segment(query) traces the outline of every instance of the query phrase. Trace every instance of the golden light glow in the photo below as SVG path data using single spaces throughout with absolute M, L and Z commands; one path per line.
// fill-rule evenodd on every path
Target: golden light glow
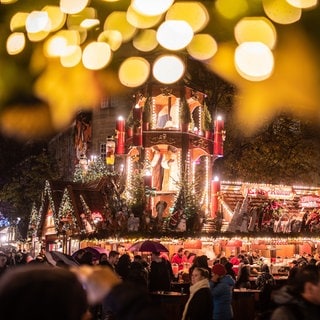
M 184 63 L 181 60 L 181 59 L 176 56 L 172 55 L 166 55 L 161 57 L 160 57 L 154 62 L 153 69 L 153 75 L 158 81 L 162 83 L 169 84 L 173 83 L 177 81 L 183 76 L 185 69 Z
M 79 28 L 80 27 L 82 22 L 87 19 L 96 19 L 97 17 L 97 13 L 95 8 L 90 7 L 86 7 L 80 12 L 76 14 L 69 14 L 67 18 L 67 25 L 69 29 Z
M 100 33 L 97 40 L 100 42 L 104 42 L 108 43 L 112 51 L 115 51 L 119 49 L 122 43 L 122 35 L 119 31 L 115 30 L 108 30 L 101 33 Z
M 215 40 L 211 35 L 207 34 L 198 34 L 193 37 L 193 38 L 190 44 L 187 46 L 187 50 L 190 55 L 194 58 L 198 60 L 206 60 L 212 58 L 217 51 L 218 50 L 218 46 L 216 41 Z
M 244 42 L 238 46 L 235 52 L 235 65 L 237 70 L 241 76 L 248 80 L 255 81 L 261 81 L 267 79 L 271 74 L 273 70 L 274 64 L 274 60 L 273 55 L 269 47 L 264 44 L 260 42 Z
M 317 0 L 287 0 L 287 2 L 291 5 L 295 7 L 304 9 L 308 8 L 312 8 L 317 6 L 318 2 Z
M 157 31 L 157 39 L 160 45 L 167 49 L 172 50 L 180 50 L 186 47 L 191 41 L 193 37 L 193 31 L 190 25 L 186 21 L 182 20 L 167 20 L 160 25 Z
M 262 0 L 263 7 L 266 15 L 273 21 L 280 24 L 289 24 L 293 23 L 297 21 L 301 18 L 302 11 L 301 8 L 294 7 L 291 5 L 285 0 Z
M 236 0 L 238 1 L 230 0 L 217 0 L 215 3 L 215 7 L 218 13 L 222 16 L 227 19 L 234 19 L 243 15 L 247 13 L 248 9 L 248 4 L 246 0 Z
M 160 0 L 162 1 L 156 0 L 132 0 L 131 5 L 135 11 L 143 15 L 150 16 L 155 16 L 160 15 L 166 12 L 170 7 L 174 1 L 175 0 Z
M 48 31 L 50 28 L 50 21 L 48 15 L 48 13 L 44 11 L 32 11 L 28 16 L 26 20 L 26 29 L 28 33 L 37 33 L 43 31 Z
M 64 55 L 67 45 L 68 44 L 66 38 L 62 36 L 55 35 L 47 40 L 44 45 L 44 52 L 46 56 L 51 57 L 58 57 Z
M 126 18 L 126 12 L 124 11 L 113 11 L 106 19 L 104 25 L 104 30 L 118 30 L 122 35 L 122 39 L 124 43 L 129 41 L 132 39 L 136 32 L 136 28 L 129 23 Z
M 60 7 L 61 11 L 67 14 L 75 14 L 80 12 L 88 6 L 89 0 L 60 0 Z
M 65 47 L 64 54 L 60 56 L 60 61 L 62 66 L 69 68 L 69 67 L 73 67 L 80 63 L 82 58 L 82 51 L 80 46 L 76 45 L 69 45 Z
M 28 39 L 32 42 L 38 42 L 42 41 L 48 36 L 50 32 L 48 31 L 38 31 L 40 32 L 32 33 L 27 33 L 27 35 Z
M 50 22 L 50 31 L 53 32 L 54 32 L 62 28 L 66 20 L 66 14 L 62 12 L 58 6 L 45 6 L 42 10 L 42 11 L 47 12 Z
M 143 15 L 134 10 L 133 6 L 129 6 L 127 12 L 127 21 L 132 25 L 137 28 L 144 29 L 150 28 L 155 26 L 160 22 L 163 17 L 163 15 L 162 14 L 155 16 L 149 16 Z
M 27 5 L 22 1 L 0 0 L 4 10 L 1 9 L 3 47 L 1 52 L 9 52 L 12 56 L 5 54 L 0 56 L 2 69 L 7 68 L 1 74 L 1 81 L 5 86 L 2 101 L 10 101 L 11 96 L 20 94 L 10 87 L 21 88 L 22 78 L 14 68 L 24 68 L 23 73 L 37 82 L 37 87 L 42 89 L 31 93 L 47 101 L 56 127 L 67 123 L 86 99 L 86 106 L 94 105 L 96 101 L 100 101 L 101 90 L 112 94 L 124 92 L 124 85 L 120 83 L 118 76 L 118 62 L 132 55 L 159 57 L 159 51 L 181 50 L 183 54 L 204 62 L 212 71 L 236 86 L 239 93 L 239 99 L 235 99 L 235 117 L 247 135 L 284 109 L 295 116 L 305 115 L 314 119 L 314 114 L 318 114 L 319 91 L 318 86 L 320 77 L 318 53 L 311 47 L 318 48 L 318 37 L 312 25 L 316 12 L 309 12 L 319 4 L 317 0 L 229 0 L 201 1 L 145 0 L 119 1 L 59 0 L 55 6 L 48 1 L 29 1 Z M 256 74 L 248 76 L 241 68 L 235 66 L 236 41 L 239 45 L 249 42 L 261 42 L 269 47 L 270 69 L 272 56 L 274 64 L 270 77 L 262 81 Z M 79 59 L 86 45 L 93 41 L 107 44 L 112 52 L 104 70 L 86 69 Z M 163 33 L 164 38 L 169 38 L 170 47 L 164 47 L 166 40 L 162 40 L 160 49 L 156 29 L 163 21 L 178 20 L 188 24 L 192 31 L 189 42 L 177 45 L 178 41 L 172 40 L 175 36 L 182 40 L 181 27 Z M 26 21 L 38 12 L 48 16 L 48 24 L 43 23 L 46 19 L 39 18 L 37 22 L 27 26 Z M 79 87 L 79 76 L 82 80 L 81 86 L 91 88 L 81 93 L 81 100 L 76 94 Z M 14 57 L 24 49 L 25 64 L 21 65 L 21 61 Z M 44 74 L 53 59 L 59 66 Z M 5 80 L 8 74 L 14 74 L 16 83 Z M 70 81 L 77 83 L 71 91 L 65 80 Z M 69 32 L 76 33 L 73 40 L 64 34 Z M 15 32 L 23 32 L 25 39 L 25 46 L 22 35 L 13 36 Z M 73 94 L 70 98 L 65 97 L 66 88 Z M 115 59 L 114 64 L 108 69 L 113 54 Z M 80 76 L 74 73 L 74 69 L 80 70 Z M 269 73 L 265 70 L 262 80 Z M 167 73 L 172 73 L 170 67 Z M 45 85 L 39 85 L 43 80 Z
M 84 48 L 82 58 L 83 65 L 88 69 L 93 70 L 98 70 L 103 68 L 109 64 L 111 57 L 111 51 L 110 47 L 107 43 L 101 42 L 91 42 Z
M 204 29 L 207 25 L 209 21 L 209 14 L 205 6 L 201 2 L 193 1 L 188 2 L 184 1 L 185 2 L 177 2 L 173 4 L 166 14 L 166 20 L 183 20 L 187 22 L 192 28 L 193 32 L 199 32 Z
M 137 87 L 141 85 L 146 82 L 149 76 L 150 72 L 150 66 L 149 62 L 145 59 L 140 57 L 131 57 L 127 59 L 121 64 L 119 71 L 119 76 L 120 82 L 124 85 L 128 87 Z
M 44 54 L 49 57 L 56 57 L 65 55 L 67 49 L 65 48 L 69 45 L 79 45 L 80 43 L 80 36 L 77 30 L 61 30 L 49 38 L 47 40 L 44 44 Z
M 12 17 L 10 21 L 10 29 L 12 32 L 15 31 L 24 31 L 25 26 L 27 18 L 29 14 L 25 12 L 16 12 Z
M 96 27 L 100 24 L 100 20 L 96 19 L 85 19 L 81 22 L 80 27 L 87 29 L 90 29 L 94 27 Z
M 149 30 L 143 30 L 141 31 L 134 37 L 133 42 L 133 46 L 137 49 L 143 52 L 149 52 L 153 50 L 158 46 L 158 42 L 156 36 L 156 31 L 152 29 L 147 29 Z
M 24 33 L 18 32 L 14 32 L 16 33 L 13 33 L 8 37 L 6 45 L 7 51 L 10 55 L 14 55 L 18 54 L 23 51 L 26 41 Z
M 275 28 L 271 21 L 264 17 L 247 17 L 240 20 L 235 27 L 234 33 L 236 41 L 240 44 L 244 42 L 261 42 L 268 46 L 272 50 L 275 46 L 277 37 Z

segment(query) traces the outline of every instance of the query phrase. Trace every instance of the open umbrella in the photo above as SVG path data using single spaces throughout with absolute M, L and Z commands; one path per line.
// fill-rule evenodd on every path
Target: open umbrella
M 169 252 L 169 250 L 163 245 L 160 242 L 148 240 L 143 240 L 145 241 L 139 241 L 133 244 L 128 250 L 134 252 L 132 251 L 147 252 Z
M 105 249 L 98 246 L 89 246 L 78 250 L 71 255 L 75 258 L 79 253 L 80 253 L 84 251 L 86 252 L 90 252 L 92 254 L 93 258 L 93 260 L 98 260 L 100 259 L 100 255 L 103 254 L 103 253 L 108 255 L 108 251 Z
M 66 254 L 59 251 L 47 251 L 45 254 L 46 257 L 48 262 L 53 265 L 56 266 L 58 261 L 62 261 L 64 263 L 69 266 L 78 266 L 79 264 L 75 261 L 71 255 Z

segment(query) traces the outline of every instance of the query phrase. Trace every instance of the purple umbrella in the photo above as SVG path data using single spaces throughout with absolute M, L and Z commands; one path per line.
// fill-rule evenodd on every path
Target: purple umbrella
M 143 241 L 139 241 L 133 244 L 128 250 L 130 251 L 149 252 L 169 252 L 169 250 L 163 245 L 159 242 L 149 240 L 145 240 Z
M 108 251 L 106 249 L 96 246 L 89 246 L 82 249 L 80 249 L 72 254 L 73 257 L 76 258 L 76 256 L 80 253 L 84 251 L 92 253 L 93 259 L 95 260 L 99 260 L 101 254 L 107 254 L 108 256 Z

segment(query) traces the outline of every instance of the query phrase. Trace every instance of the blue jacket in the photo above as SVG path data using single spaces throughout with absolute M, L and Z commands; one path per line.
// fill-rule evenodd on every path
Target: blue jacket
M 213 299 L 213 320 L 229 320 L 233 318 L 232 301 L 232 294 L 235 283 L 234 279 L 228 274 L 219 279 L 219 282 L 215 283 L 211 281 L 210 284 L 210 288 Z

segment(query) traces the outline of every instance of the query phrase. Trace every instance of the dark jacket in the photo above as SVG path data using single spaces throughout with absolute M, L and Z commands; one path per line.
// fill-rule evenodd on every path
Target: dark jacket
M 274 301 L 278 306 L 274 311 L 271 316 L 271 320 L 314 320 L 319 319 L 320 315 L 320 306 L 312 304 L 305 300 L 299 295 L 295 294 L 290 286 L 285 286 L 276 292 L 275 292 L 273 297 Z
M 106 296 L 102 304 L 103 314 L 102 319 L 123 320 L 164 320 L 165 318 L 160 306 L 155 304 L 150 297 L 147 291 L 133 283 L 127 282 L 123 282 L 112 289 L 110 293 Z
M 186 320 L 212 320 L 212 298 L 211 293 L 209 288 L 201 288 L 196 292 L 192 298 L 189 303 L 188 308 L 186 315 Z
M 152 291 L 170 291 L 171 283 L 171 266 L 169 262 L 163 258 L 162 258 L 161 262 L 152 261 L 151 263 L 149 277 L 149 290 Z

